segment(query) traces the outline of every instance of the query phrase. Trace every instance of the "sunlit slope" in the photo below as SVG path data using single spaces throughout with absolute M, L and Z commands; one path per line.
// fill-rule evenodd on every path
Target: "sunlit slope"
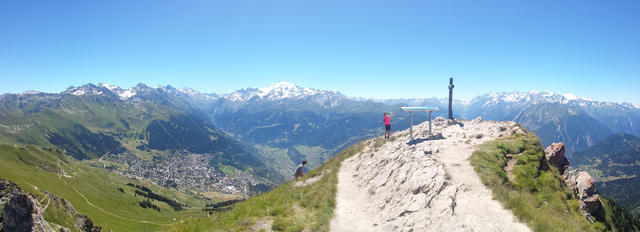
M 639 223 L 613 201 L 600 196 L 604 212 L 595 216 L 595 223 L 590 223 L 580 211 L 579 204 L 572 190 L 564 181 L 556 168 L 549 164 L 543 153 L 543 148 L 538 137 L 532 133 L 521 135 L 515 135 L 482 144 L 479 150 L 475 151 L 470 159 L 470 162 L 486 186 L 492 189 L 493 197 L 502 203 L 505 208 L 509 209 L 522 221 L 526 223 L 535 231 L 638 231 Z M 508 161 L 514 163 L 510 170 L 506 168 Z
M 24 147 L 19 147 L 7 145 L 0 145 L 0 176 L 17 183 L 26 191 L 41 196 L 45 208 L 46 196 L 42 193 L 46 191 L 68 200 L 79 213 L 89 216 L 98 226 L 102 226 L 104 231 L 156 231 L 173 222 L 173 218 L 184 218 L 203 215 L 201 209 L 204 205 L 205 199 L 174 191 L 152 184 L 124 178 L 108 171 L 92 167 L 82 162 L 72 161 L 64 156 L 59 149 L 43 150 L 34 146 Z M 159 210 L 141 208 L 138 203 L 147 199 L 140 196 L 135 196 L 135 187 L 127 186 L 128 182 L 148 187 L 154 192 L 185 205 L 181 211 L 176 211 L 164 202 L 153 201 L 161 209 Z M 45 211 L 45 219 L 54 223 L 64 225 L 70 219 L 60 216 L 52 206 Z M 124 193 L 117 189 L 122 188 Z
M 362 151 L 364 146 L 362 141 L 349 147 L 300 179 L 287 182 L 270 192 L 256 196 L 230 207 L 230 212 L 216 212 L 214 216 L 215 220 L 202 217 L 198 219 L 189 219 L 182 222 L 178 222 L 166 229 L 169 231 L 248 231 L 252 229 L 263 229 L 272 228 L 279 231 L 301 231 L 307 229 L 311 231 L 329 231 L 329 223 L 332 217 L 335 206 L 337 175 L 342 161 Z M 382 145 L 382 139 L 375 139 Z
M 89 94 L 78 96 L 66 93 L 56 94 L 13 94 L 3 95 L 0 99 L 0 144 L 33 145 L 43 147 L 56 146 L 66 151 L 66 154 L 80 160 L 98 158 L 106 154 L 132 153 L 142 158 L 151 158 L 155 152 L 178 151 L 184 153 L 210 154 L 213 158 L 212 166 L 230 166 L 268 179 L 275 182 L 282 181 L 282 177 L 268 168 L 256 151 L 224 133 L 209 123 L 195 112 L 188 103 L 178 97 L 160 92 L 155 94 L 141 95 L 140 99 L 123 100 L 108 90 L 90 84 L 83 87 L 103 92 L 97 95 Z M 151 91 L 156 89 L 146 88 Z

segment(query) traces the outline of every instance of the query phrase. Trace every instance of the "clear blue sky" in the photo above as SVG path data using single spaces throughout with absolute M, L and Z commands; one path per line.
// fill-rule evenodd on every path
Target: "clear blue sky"
M 71 85 L 104 82 L 130 88 L 140 81 L 152 86 L 169 84 L 176 87 L 186 86 L 205 92 L 226 93 L 246 86 L 261 87 L 277 82 L 288 81 L 307 87 L 340 91 L 351 96 L 375 98 L 445 97 L 448 77 L 453 74 L 456 84 L 455 97 L 463 100 L 492 91 L 527 91 L 533 89 L 568 93 L 608 101 L 640 103 L 640 1 L 512 1 L 269 1 L 265 0 L 195 1 L 128 0 L 118 1 L 0 1 L 0 93 L 33 90 L 58 93 Z

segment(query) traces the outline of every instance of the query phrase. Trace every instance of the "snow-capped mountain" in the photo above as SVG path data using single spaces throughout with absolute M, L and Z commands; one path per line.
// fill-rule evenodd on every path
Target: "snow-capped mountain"
M 290 102 L 307 102 L 311 104 L 318 104 L 318 107 L 325 108 L 330 108 L 339 106 L 351 101 L 357 101 L 357 99 L 348 97 L 336 91 L 321 90 L 303 87 L 287 82 L 281 82 L 262 88 L 254 88 L 246 87 L 229 94 L 221 95 L 222 99 L 231 104 L 244 104 L 260 102 L 267 103 L 272 102 L 277 103 Z
M 122 100 L 147 98 L 151 95 L 165 93 L 185 98 L 208 99 L 217 99 L 218 95 L 212 93 L 208 94 L 197 91 L 187 87 L 181 88 L 176 88 L 170 85 L 164 86 L 150 87 L 141 83 L 133 87 L 127 89 L 123 89 L 118 86 L 105 83 L 99 83 L 97 87 L 92 84 L 84 85 L 80 87 L 71 87 L 65 92 L 69 92 L 75 95 L 94 94 L 100 94 L 102 91 L 95 91 L 91 92 L 84 90 L 89 86 L 94 86 L 95 88 L 104 88 L 115 94 Z
M 639 108 L 629 103 L 624 103 L 620 104 L 611 102 L 604 102 L 598 101 L 588 98 L 583 98 L 570 93 L 564 94 L 559 94 L 552 92 L 548 92 L 544 91 L 540 92 L 534 90 L 527 92 L 493 92 L 473 98 L 469 105 L 491 106 L 505 103 L 517 105 L 519 104 L 528 105 L 546 103 L 557 103 L 562 104 L 577 105 L 585 107 L 591 106 L 595 107 L 610 106 L 618 105 L 619 106 L 630 109 L 637 109 Z
M 268 87 L 262 88 L 251 88 L 247 87 L 227 95 L 224 95 L 223 98 L 232 101 L 266 100 L 279 100 L 291 98 L 302 98 L 320 95 L 337 95 L 344 96 L 336 91 L 328 91 L 302 87 L 288 82 L 281 82 L 279 83 L 273 84 Z
M 622 103 L 604 102 L 577 96 L 573 94 L 558 94 L 550 92 L 529 91 L 531 92 L 493 92 L 473 98 L 463 114 L 469 119 L 481 115 L 484 119 L 517 121 L 538 134 L 545 144 L 556 141 L 565 140 L 569 151 L 576 151 L 595 144 L 611 133 L 623 133 L 640 134 L 640 109 L 629 103 Z M 555 135 L 563 135 L 562 131 L 569 131 L 573 134 L 566 134 L 561 138 L 547 138 L 544 134 Z
M 84 95 L 99 95 L 104 93 L 107 92 L 103 87 L 96 86 L 92 84 L 88 84 L 81 86 L 77 87 L 71 86 L 61 94 L 66 94 L 79 96 Z

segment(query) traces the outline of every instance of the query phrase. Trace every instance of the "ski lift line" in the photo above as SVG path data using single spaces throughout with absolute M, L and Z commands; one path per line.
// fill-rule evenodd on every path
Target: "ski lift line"
M 433 135 L 432 134 L 431 122 L 432 114 L 433 111 L 439 111 L 440 109 L 436 107 L 401 107 L 401 110 L 410 113 L 410 137 L 412 141 L 413 139 L 412 120 L 412 113 L 415 112 L 428 112 L 429 126 L 429 136 Z

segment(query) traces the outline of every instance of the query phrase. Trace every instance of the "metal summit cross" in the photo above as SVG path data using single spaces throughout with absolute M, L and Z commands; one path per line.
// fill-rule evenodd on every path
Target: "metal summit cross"
M 401 107 L 401 111 L 405 111 L 410 113 L 410 134 L 411 140 L 413 140 L 412 119 L 412 112 L 417 111 L 428 112 L 429 128 L 429 133 L 430 137 L 432 135 L 431 126 L 431 116 L 433 111 L 438 111 L 440 110 L 436 107 Z

